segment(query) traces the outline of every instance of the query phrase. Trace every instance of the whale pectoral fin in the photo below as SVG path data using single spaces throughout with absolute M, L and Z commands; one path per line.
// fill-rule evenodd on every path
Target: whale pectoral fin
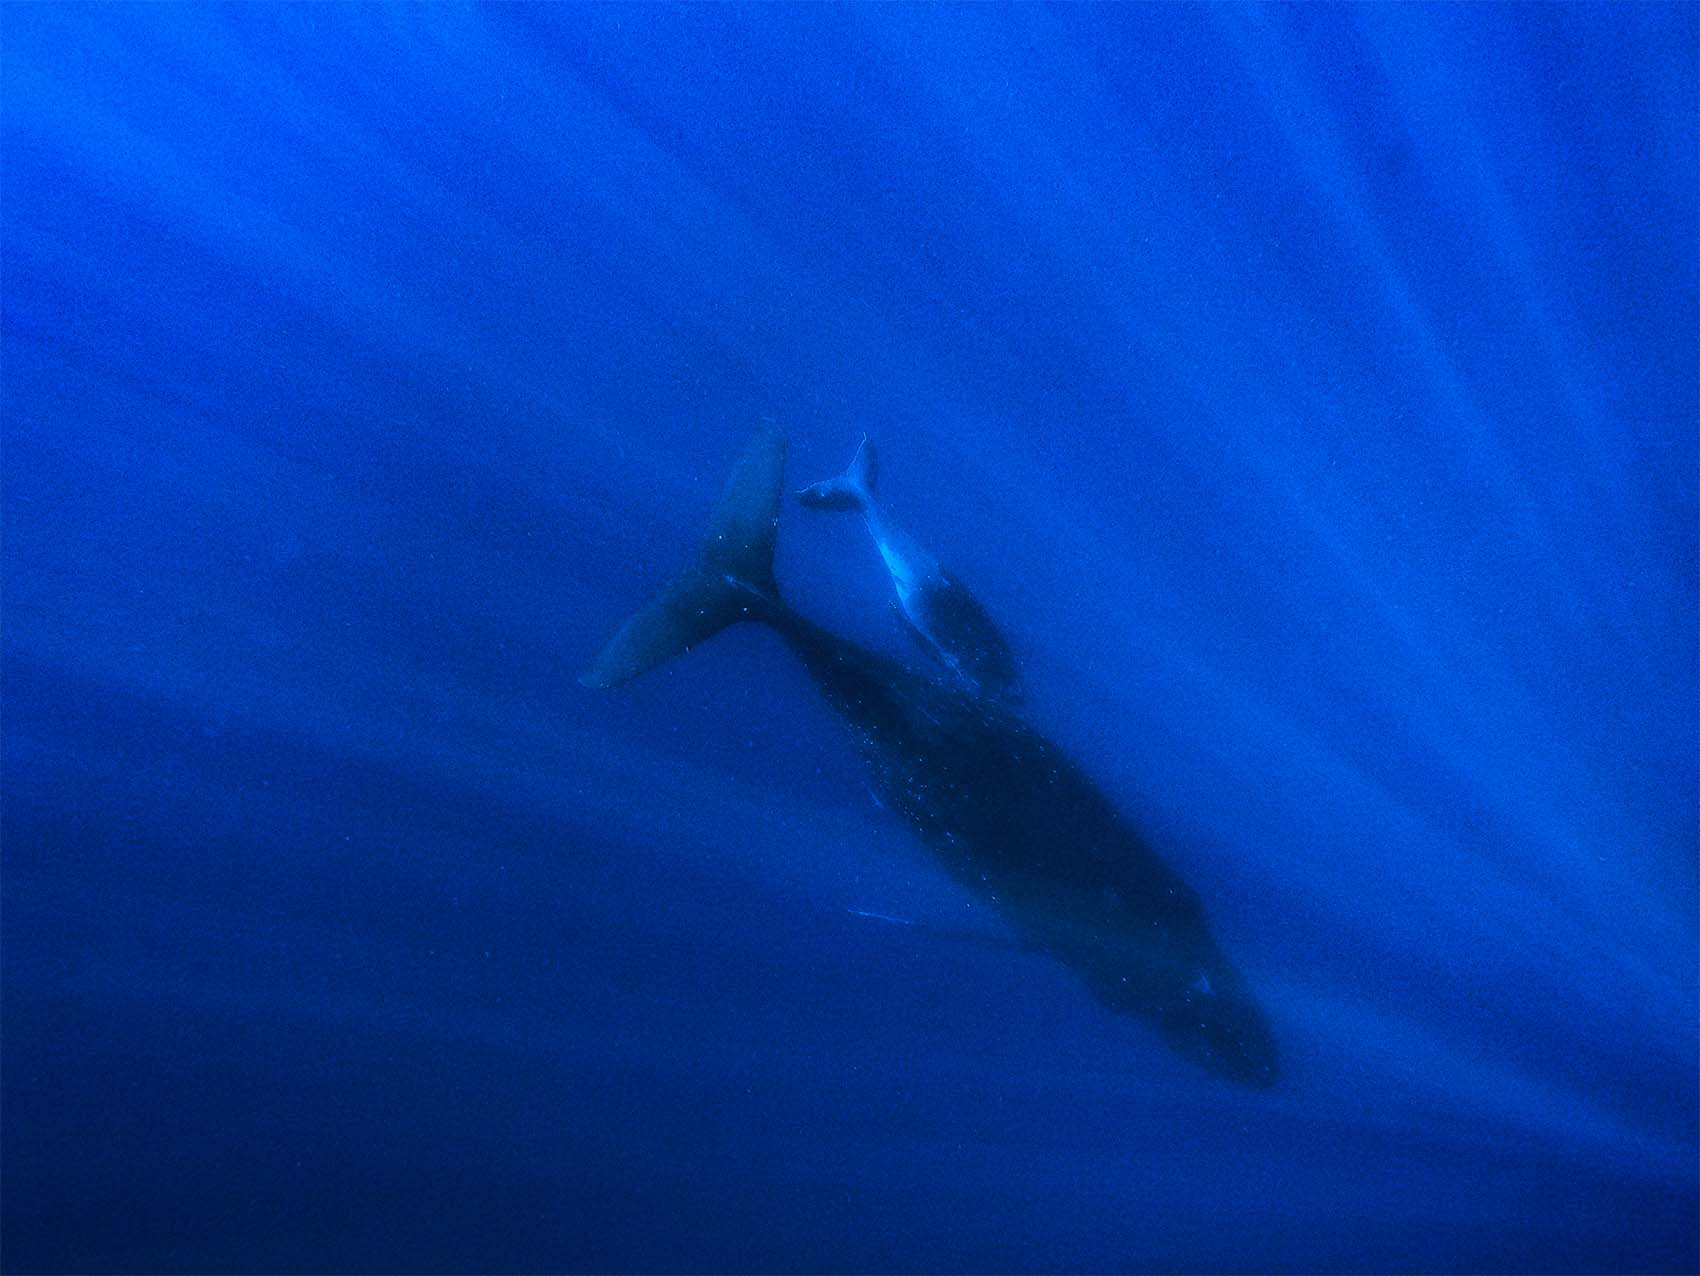
M 955 926 L 919 920 L 890 913 L 850 906 L 846 911 L 849 915 L 911 930 L 917 935 L 949 943 L 970 945 L 1001 953 L 1037 954 L 1045 951 L 1041 946 L 1023 936 L 998 933 L 970 926 Z
M 620 686 L 740 620 L 759 619 L 779 605 L 772 567 L 780 501 L 785 439 L 776 429 L 759 432 L 733 467 L 710 518 L 707 534 L 696 564 L 670 582 L 646 604 L 626 620 L 579 679 L 583 685 L 600 689 Z

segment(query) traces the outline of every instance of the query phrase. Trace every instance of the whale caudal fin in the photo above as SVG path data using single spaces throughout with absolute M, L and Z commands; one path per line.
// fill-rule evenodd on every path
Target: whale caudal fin
M 865 434 L 849 466 L 843 475 L 807 487 L 799 493 L 799 502 L 808 507 L 832 510 L 864 510 L 870 505 L 878 474 L 877 454 L 871 441 Z
M 765 602 L 778 600 L 772 562 L 779 515 L 786 439 L 777 429 L 765 429 L 752 439 L 730 473 L 715 506 L 696 562 L 673 580 L 622 625 L 579 680 L 586 686 L 605 689 L 622 685 L 736 622 L 759 618 Z

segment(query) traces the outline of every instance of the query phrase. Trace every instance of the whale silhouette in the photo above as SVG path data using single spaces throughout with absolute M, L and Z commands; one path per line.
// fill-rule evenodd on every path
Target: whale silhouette
M 786 439 L 775 429 L 757 433 L 729 474 L 696 561 L 626 620 L 580 679 L 587 686 L 611 689 L 739 622 L 770 626 L 801 661 L 822 695 L 849 727 L 881 798 L 935 854 L 952 878 L 998 909 L 1025 948 L 1045 953 L 1073 971 L 1101 1003 L 1151 1024 L 1171 1048 L 1224 1078 L 1259 1089 L 1275 1083 L 1278 1065 L 1275 1037 L 1245 980 L 1214 941 L 1199 898 L 1127 821 L 1080 767 L 1006 705 L 966 686 L 930 676 L 839 637 L 787 606 L 779 594 L 772 566 L 779 516 Z
M 1019 674 L 1010 647 L 993 621 L 969 590 L 913 539 L 894 526 L 874 498 L 878 474 L 877 452 L 865 434 L 845 474 L 810 486 L 799 492 L 800 503 L 811 508 L 860 512 L 893 582 L 901 614 L 911 634 L 927 652 L 978 693 L 1015 703 L 1021 700 Z

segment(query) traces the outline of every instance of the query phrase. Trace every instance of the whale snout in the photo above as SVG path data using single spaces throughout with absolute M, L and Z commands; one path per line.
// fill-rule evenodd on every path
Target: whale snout
M 1218 972 L 1214 978 L 1202 975 L 1164 1015 L 1161 1028 L 1172 1048 L 1226 1079 L 1257 1089 L 1271 1089 L 1279 1079 L 1279 1054 L 1274 1035 L 1263 1012 L 1237 980 Z

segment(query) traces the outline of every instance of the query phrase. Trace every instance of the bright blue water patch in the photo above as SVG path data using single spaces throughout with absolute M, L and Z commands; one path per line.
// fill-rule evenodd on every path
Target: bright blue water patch
M 0 1262 L 9 1270 L 1695 1270 L 1696 1235 L 1697 384 L 1696 11 L 1693 6 L 1058 7 L 96 7 L 9 6 L 3 48 L 3 1098 Z M 1031 718 L 1081 759 L 1197 889 L 1276 1025 L 1284 1076 L 1270 1093 L 1238 1090 L 1188 1066 L 1137 1021 L 1107 1015 L 1061 967 L 1012 949 L 869 793 L 843 733 L 771 635 L 734 631 L 618 694 L 587 693 L 573 679 L 618 620 L 689 554 L 726 462 L 764 416 L 787 429 L 798 481 L 835 472 L 864 428 L 882 443 L 888 506 L 998 616 L 1023 662 Z M 778 577 L 799 607 L 861 640 L 906 653 L 877 558 L 851 522 L 787 511 Z

